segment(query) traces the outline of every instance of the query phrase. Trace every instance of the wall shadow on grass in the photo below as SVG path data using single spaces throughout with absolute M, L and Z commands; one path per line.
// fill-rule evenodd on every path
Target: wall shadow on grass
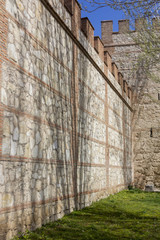
M 145 240 L 148 239 L 159 239 L 160 233 L 159 225 L 160 223 L 160 207 L 156 205 L 154 200 L 156 199 L 156 203 L 160 203 L 160 194 L 156 193 L 152 193 L 136 192 L 122 191 L 120 193 L 98 202 L 80 211 L 76 211 L 69 215 L 54 223 L 48 224 L 42 228 L 37 230 L 29 235 L 31 240 L 35 239 L 39 240 L 42 235 L 46 239 L 50 237 L 55 240 L 61 239 L 62 240 L 70 240 L 74 239 L 81 240 L 85 239 L 89 240 L 100 239 L 98 240 L 123 239 L 130 239 L 134 240 L 141 239 Z
M 6 110 L 7 113 L 4 118 L 7 123 L 3 135 L 3 143 L 7 140 L 8 146 L 7 150 L 3 150 L 3 154 L 9 159 L 7 167 L 4 163 L 5 187 L 3 198 L 10 197 L 12 201 L 3 201 L 3 208 L 9 207 L 9 211 L 5 213 L 4 219 L 5 225 L 2 231 L 2 239 L 8 239 L 20 232 L 24 232 L 27 228 L 33 230 L 48 222 L 56 220 L 74 209 L 80 209 L 90 204 L 91 200 L 87 195 L 95 179 L 91 178 L 92 146 L 88 150 L 87 137 L 93 137 L 93 118 L 84 113 L 84 109 L 89 110 L 86 102 L 90 100 L 89 94 L 82 88 L 81 95 L 77 100 L 76 80 L 78 82 L 78 77 L 74 71 L 77 70 L 73 60 L 77 61 L 77 56 L 73 51 L 73 42 L 42 4 L 41 7 L 35 6 L 39 1 L 35 2 L 33 0 L 30 9 L 34 17 L 34 9 L 42 9 L 40 20 L 35 19 L 33 28 L 35 27 L 33 36 L 39 40 L 35 40 L 24 28 L 28 29 L 28 20 L 19 12 L 17 3 L 13 1 L 13 9 L 17 9 L 17 13 L 16 17 L 19 24 L 10 20 L 10 27 L 15 30 L 10 31 L 14 39 L 17 44 L 9 43 L 15 51 L 11 60 L 17 63 L 16 67 L 12 64 L 4 63 L 5 67 L 3 73 L 3 82 L 7 97 Z M 83 67 L 87 73 L 90 71 L 88 63 Z M 78 110 L 81 104 L 82 111 Z M 8 58 L 11 58 L 11 54 L 8 54 Z M 82 79 L 86 81 L 87 76 Z M 90 126 L 90 131 L 88 132 L 88 126 Z M 91 154 L 88 153 L 90 149 Z

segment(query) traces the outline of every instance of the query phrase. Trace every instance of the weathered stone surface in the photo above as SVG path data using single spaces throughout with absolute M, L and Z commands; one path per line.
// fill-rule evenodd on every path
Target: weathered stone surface
M 7 94 L 4 88 L 2 88 L 1 91 L 1 102 L 6 105 L 7 105 L 8 101 L 7 96 Z
M 17 152 L 17 142 L 13 141 L 12 136 L 11 139 L 11 147 L 10 152 L 11 156 L 15 156 Z
M 4 166 L 0 165 L 0 185 L 3 185 L 4 183 L 4 178 L 3 167 Z
M 18 141 L 19 137 L 19 131 L 18 127 L 16 127 L 13 132 L 13 139 L 14 141 Z
M 104 80 L 98 71 L 95 71 L 95 69 L 93 65 L 90 62 L 84 55 L 82 52 L 79 52 L 78 57 L 78 74 L 79 78 L 85 82 L 90 88 L 94 90 L 94 92 L 98 94 L 98 97 L 99 95 L 101 99 L 105 100 L 105 84 Z M 100 86 L 102 87 L 99 87 Z
M 108 73 L 109 81 L 115 86 L 115 90 L 109 85 L 103 75 L 76 45 L 71 37 L 50 13 L 39 0 L 15 0 L 6 0 L 6 8 L 8 12 L 8 36 L 6 44 L 6 59 L 0 64 L 1 80 L 1 96 L 3 125 L 2 140 L 2 157 L 0 163 L 0 212 L 6 214 L 0 214 L 0 239 L 8 240 L 19 232 L 28 229 L 33 230 L 45 223 L 56 220 L 74 209 L 80 209 L 105 196 L 109 193 L 106 189 L 110 188 L 111 192 L 116 192 L 132 181 L 131 166 L 131 146 L 127 139 L 131 134 L 130 124 L 131 118 L 131 113 L 119 97 L 116 91 L 121 95 L 122 89 L 112 74 Z M 80 42 L 103 72 L 104 64 L 99 55 L 87 40 L 79 28 L 78 35 Z M 58 0 L 49 0 L 50 4 L 71 30 L 71 16 L 62 3 Z M 158 166 L 154 165 L 154 170 L 158 174 Z M 2 46 L 0 41 L 0 52 Z
M 124 33 L 120 32 L 114 33 L 110 32 L 110 37 L 111 43 L 113 47 L 112 49 L 107 47 L 109 43 L 105 42 L 105 49 L 111 51 L 113 60 L 114 60 L 123 74 L 124 78 L 134 89 L 137 95 L 137 99 L 133 106 L 134 110 L 134 116 L 132 124 L 133 132 L 133 148 L 134 152 L 133 156 L 135 176 L 135 185 L 144 189 L 146 185 L 149 182 L 158 187 L 160 186 L 159 181 L 159 171 L 155 163 L 159 164 L 159 157 L 160 153 L 159 142 L 159 125 L 160 113 L 159 109 L 158 93 L 160 92 L 159 79 L 159 74 L 154 66 L 150 69 L 153 77 L 155 73 L 156 78 L 148 78 L 142 68 L 135 71 L 136 68 L 133 68 L 137 62 L 138 58 L 141 53 L 140 46 L 136 45 L 134 39 L 138 38 L 137 37 L 137 31 L 133 31 L 129 33 Z M 130 113 L 126 107 L 124 107 L 124 113 L 125 121 L 131 120 Z M 126 135 L 131 137 L 131 131 L 129 126 L 125 123 L 125 131 Z M 128 141 L 125 139 L 125 146 L 127 151 L 130 152 L 132 147 L 128 145 Z M 102 36 L 106 42 L 107 32 L 103 31 Z M 151 137 L 151 127 L 153 130 L 153 134 Z M 127 160 L 127 164 L 129 167 L 129 160 Z
M 78 128 L 79 133 L 83 133 L 84 134 L 100 141 L 106 142 L 106 128 L 105 124 L 102 123 L 94 118 L 88 114 L 80 110 L 79 113 L 79 120 L 78 118 L 79 126 L 78 124 L 79 130 Z

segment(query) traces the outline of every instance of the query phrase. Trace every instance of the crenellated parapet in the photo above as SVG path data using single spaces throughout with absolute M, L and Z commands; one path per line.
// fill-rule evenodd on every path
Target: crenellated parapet
M 94 28 L 91 23 L 89 19 L 86 17 L 85 18 L 81 18 L 81 29 L 84 34 L 86 37 L 88 41 L 91 45 L 93 48 L 94 46 Z
M 102 39 L 103 43 L 108 43 L 112 42 L 113 25 L 113 21 L 111 20 L 107 21 L 103 21 L 102 20 L 101 25 Z
M 109 76 L 108 72 L 112 74 L 112 75 L 119 83 L 125 95 L 129 96 L 132 94 L 128 94 L 128 87 L 127 83 L 119 82 L 119 76 L 120 72 L 119 71 L 116 63 L 113 59 L 113 62 L 111 57 L 113 50 L 114 52 L 114 47 L 110 47 L 109 50 L 105 48 L 106 43 L 107 44 L 112 44 L 113 42 L 112 36 L 113 34 L 113 21 L 102 21 L 102 39 L 98 36 L 94 36 L 94 28 L 92 24 L 88 18 L 87 17 L 81 18 L 81 7 L 77 0 L 64 0 L 64 2 L 62 2 L 69 13 L 70 13 L 72 21 L 71 19 L 72 24 L 71 29 L 72 32 L 79 41 L 79 32 L 83 33 L 87 40 L 89 45 L 94 49 L 99 56 L 100 60 L 104 63 L 103 71 L 107 77 Z M 121 34 L 129 32 L 129 20 L 120 20 L 119 23 L 119 33 Z M 137 29 L 139 25 L 140 24 L 137 19 L 136 24 Z
M 119 33 L 125 33 L 129 32 L 129 20 L 120 20 L 118 21 L 119 27 Z
M 116 80 L 118 81 L 118 68 L 115 62 L 112 62 L 112 73 Z
M 131 163 L 132 149 L 131 123 L 132 111 L 132 102 L 129 98 L 129 89 L 121 74 L 117 63 L 105 49 L 103 42 L 100 37 L 94 36 L 94 29 L 88 18 L 81 18 L 81 8 L 77 0 L 30 0 L 27 5 L 25 0 L 18 1 L 0 0 L 0 80 L 1 110 L 0 119 L 0 200 L 0 222 L 4 223 L 0 230 L 0 240 L 9 240 L 15 235 L 26 230 L 32 230 L 45 224 L 49 221 L 53 221 L 74 210 L 83 208 L 100 199 L 126 188 L 133 182 Z
M 104 45 L 102 41 L 99 36 L 95 36 L 94 39 L 94 47 L 97 52 L 99 55 L 99 56 L 104 63 Z
M 79 1 L 73 0 L 64 0 L 64 5 L 69 13 L 71 14 L 71 29 L 73 33 L 76 37 L 77 39 L 79 35 L 79 30 L 81 27 L 81 7 L 79 3 L 77 2 Z
M 117 32 L 113 32 L 113 22 L 112 20 L 108 20 L 102 21 L 101 22 L 102 40 L 104 44 L 105 45 L 114 43 L 113 42 L 113 34 L 125 34 L 134 32 L 142 30 L 147 24 L 146 19 L 142 18 L 138 18 L 140 19 L 135 19 L 135 23 L 133 25 L 131 30 L 130 25 L 130 23 L 128 19 L 123 20 L 119 20 L 118 23 L 118 27 L 119 27 Z M 160 20 L 157 18 L 153 18 L 152 21 L 151 26 L 153 26 L 155 28 L 159 28 L 160 26 Z

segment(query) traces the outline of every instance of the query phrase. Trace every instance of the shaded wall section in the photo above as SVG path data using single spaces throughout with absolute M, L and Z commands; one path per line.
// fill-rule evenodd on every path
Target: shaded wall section
M 133 118 L 132 122 L 133 138 L 133 153 L 134 175 L 134 182 L 135 186 L 144 189 L 149 185 L 151 189 L 160 190 L 160 144 L 159 139 L 160 113 L 159 108 L 160 104 L 159 95 L 160 90 L 159 75 L 158 69 L 153 65 L 151 74 L 153 78 L 147 75 L 143 66 L 143 62 L 139 60 L 139 64 L 137 66 L 137 62 L 141 53 L 141 48 L 137 43 L 138 29 L 140 28 L 141 32 L 142 23 L 137 19 L 135 23 L 135 31 L 131 31 L 129 28 L 129 20 L 119 20 L 119 32 L 113 32 L 113 21 L 102 21 L 102 38 L 104 45 L 105 51 L 109 52 L 114 60 L 117 64 L 125 79 L 134 91 L 133 106 Z M 109 35 L 109 41 L 106 40 Z
M 1 126 L 0 133 L 0 216 L 0 239 L 9 239 L 13 236 L 28 229 L 32 230 L 48 222 L 53 221 L 76 209 L 80 209 L 99 199 L 124 188 L 132 182 L 131 153 L 131 117 L 132 113 L 131 98 L 128 88 L 123 81 L 119 81 L 117 68 L 111 69 L 112 59 L 104 59 L 104 48 L 100 38 L 94 38 L 93 28 L 88 19 L 83 19 L 82 24 L 79 4 L 75 1 L 54 1 L 32 0 L 24 1 L 0 0 L 0 86 L 1 90 L 0 121 Z

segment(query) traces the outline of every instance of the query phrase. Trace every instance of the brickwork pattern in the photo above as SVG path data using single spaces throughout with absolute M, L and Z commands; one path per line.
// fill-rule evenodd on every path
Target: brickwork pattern
M 87 33 L 81 30 L 80 8 L 77 1 L 67 1 L 51 0 L 47 1 L 39 0 L 1 1 L 0 10 L 0 91 L 1 96 L 0 115 L 0 148 L 0 239 L 8 240 L 19 232 L 28 229 L 32 230 L 48 222 L 53 221 L 76 209 L 80 209 L 101 198 L 125 188 L 132 181 L 130 176 L 131 170 L 131 136 L 131 101 L 119 83 L 115 72 L 109 71 L 106 62 L 104 65 L 103 46 L 101 39 L 87 36 L 91 31 L 91 24 L 87 25 Z
M 157 81 L 141 76 L 134 71 L 133 72 L 133 67 L 141 53 L 140 47 L 135 43 L 134 39 L 136 38 L 137 34 L 136 30 L 138 29 L 141 24 L 137 19 L 135 26 L 136 25 L 135 31 L 129 31 L 129 25 L 128 21 L 119 21 L 119 32 L 114 32 L 110 31 L 111 27 L 111 22 L 102 22 L 102 37 L 104 45 L 105 50 L 110 52 L 114 60 L 117 63 L 118 67 L 123 74 L 124 79 L 130 84 L 135 91 L 136 97 L 133 102 L 133 106 L 134 112 L 132 121 L 133 139 L 133 153 L 134 175 L 134 182 L 135 186 L 140 188 L 145 189 L 145 186 L 152 186 L 156 189 L 160 189 L 159 178 L 160 174 L 159 161 L 159 121 L 160 117 L 159 106 L 158 94 L 160 89 L 159 80 Z M 127 108 L 125 106 L 124 113 L 126 120 L 130 118 L 129 113 Z M 131 136 L 130 130 L 126 124 L 125 129 L 126 135 Z M 126 139 L 126 145 L 125 150 L 130 151 L 131 146 L 128 146 L 128 142 Z M 106 41 L 107 35 L 109 30 L 109 37 L 110 41 Z M 131 161 L 127 160 L 126 163 L 129 167 Z M 153 75 L 155 71 L 153 67 Z M 105 29 L 109 29 L 106 32 Z M 158 77 L 160 75 L 156 73 Z M 129 159 L 129 156 L 126 157 Z

